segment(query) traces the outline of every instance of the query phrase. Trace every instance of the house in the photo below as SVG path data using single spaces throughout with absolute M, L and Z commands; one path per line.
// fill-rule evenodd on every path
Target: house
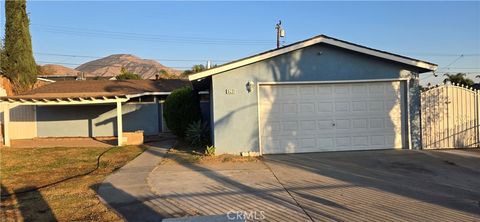
M 370 48 L 323 35 L 238 60 L 198 73 L 190 75 L 189 79 L 196 90 L 210 90 L 212 140 L 217 152 L 237 154 L 244 152 L 256 152 L 264 154 L 383 149 L 417 149 L 421 146 L 419 114 L 419 97 L 418 76 L 422 73 L 434 71 L 438 65 L 427 62 Z
M 160 80 L 94 80 L 72 81 L 60 81 L 48 84 L 21 95 L 0 97 L 0 101 L 4 108 L 3 116 L 5 145 L 9 145 L 10 139 L 25 139 L 39 137 L 90 137 L 117 136 L 119 145 L 123 142 L 121 132 L 143 130 L 145 135 L 157 135 L 168 130 L 162 116 L 163 101 L 175 89 L 190 85 L 189 81 L 169 79 Z

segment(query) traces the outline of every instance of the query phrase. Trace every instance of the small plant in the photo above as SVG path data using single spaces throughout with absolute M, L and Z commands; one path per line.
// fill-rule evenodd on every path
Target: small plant
M 206 146 L 205 151 L 205 155 L 210 156 L 214 156 L 215 154 L 215 148 L 212 144 L 211 146 Z
M 187 127 L 185 133 L 185 139 L 192 145 L 196 146 L 201 147 L 209 143 L 209 136 L 210 138 L 209 132 L 209 128 L 207 123 L 200 120 L 190 123 Z

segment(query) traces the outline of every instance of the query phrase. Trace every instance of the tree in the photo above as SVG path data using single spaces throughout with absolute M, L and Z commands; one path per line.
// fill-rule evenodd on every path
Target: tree
M 139 75 L 129 71 L 124 67 L 121 68 L 121 73 L 118 75 L 116 77 L 117 80 L 138 80 L 142 79 Z
M 168 75 L 168 72 L 166 70 L 162 69 L 157 73 L 161 76 L 159 77 L 166 76 Z
M 5 58 L 1 65 L 4 73 L 13 83 L 17 91 L 23 91 L 31 88 L 36 81 L 37 75 L 37 67 L 33 56 L 31 38 L 29 30 L 29 19 L 26 10 L 26 0 L 18 0 L 14 1 L 5 1 L 6 22 L 5 23 Z
M 200 64 L 196 64 L 195 66 L 194 64 L 190 70 L 186 70 L 181 74 L 185 75 L 188 75 L 196 73 L 201 72 L 207 69 L 204 65 Z M 213 67 L 215 67 L 218 65 L 213 65 Z
M 3 41 L 0 41 L 0 74 L 4 75 L 3 74 L 5 73 L 4 68 L 5 67 L 1 64 L 5 64 L 6 60 L 5 50 L 4 46 Z
M 474 82 L 474 81 L 468 78 L 467 78 L 465 73 L 459 73 L 455 74 L 443 74 L 448 77 L 444 79 L 444 83 L 446 83 L 448 81 L 452 83 L 454 83 L 470 87 L 473 86 Z

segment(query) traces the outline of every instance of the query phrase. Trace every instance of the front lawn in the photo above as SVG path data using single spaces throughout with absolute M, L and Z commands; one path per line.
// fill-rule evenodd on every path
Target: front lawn
M 95 191 L 98 184 L 103 181 L 105 177 L 137 156 L 145 150 L 145 146 L 124 146 L 126 147 L 102 148 L 59 148 L 0 148 L 0 169 L 2 198 L 1 202 L 0 217 L 9 221 L 118 221 L 123 220 L 99 201 Z M 8 196 L 3 196 L 7 193 L 20 192 L 54 183 L 81 174 L 95 170 L 87 175 L 80 176 L 37 190 L 25 193 Z M 100 159 L 100 166 L 96 169 L 98 156 L 105 151 L 105 153 Z

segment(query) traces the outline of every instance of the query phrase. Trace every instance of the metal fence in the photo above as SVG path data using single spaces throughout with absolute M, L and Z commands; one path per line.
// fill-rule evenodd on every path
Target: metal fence
M 422 143 L 423 149 L 461 148 L 467 148 L 478 147 L 480 140 L 479 136 L 480 130 L 480 124 L 479 120 L 480 114 L 479 106 L 480 102 L 480 91 L 454 84 L 444 84 L 439 86 L 433 87 L 426 90 L 421 93 L 421 115 L 422 137 Z

